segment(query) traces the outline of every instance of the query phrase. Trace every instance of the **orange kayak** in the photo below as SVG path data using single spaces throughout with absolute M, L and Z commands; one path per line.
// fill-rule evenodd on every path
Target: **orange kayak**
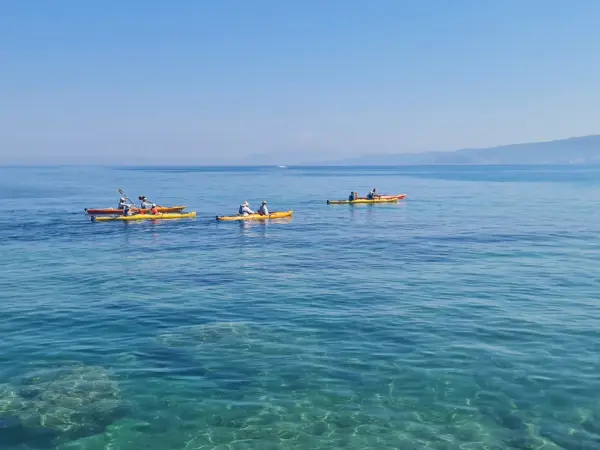
M 103 214 L 118 215 L 123 215 L 123 210 L 115 208 L 97 209 L 87 209 L 86 207 L 85 212 L 90 215 L 99 215 Z M 175 213 L 183 211 L 187 206 L 173 206 L 171 207 L 159 207 L 157 208 L 160 213 Z M 151 209 L 140 209 L 141 213 L 149 213 Z

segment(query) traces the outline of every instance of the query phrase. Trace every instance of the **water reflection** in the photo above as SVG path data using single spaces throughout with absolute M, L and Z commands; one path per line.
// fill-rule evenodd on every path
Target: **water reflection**
M 292 217 L 286 217 L 288 218 L 273 219 L 269 220 L 251 221 L 242 220 L 239 224 L 240 230 L 243 235 L 249 236 L 253 234 L 257 234 L 263 237 L 267 237 L 269 228 L 273 226 L 277 226 L 279 224 L 286 224 L 292 222 Z

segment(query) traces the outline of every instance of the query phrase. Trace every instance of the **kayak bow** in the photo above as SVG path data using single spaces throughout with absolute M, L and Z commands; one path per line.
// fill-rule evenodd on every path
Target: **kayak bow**
M 229 221 L 252 220 L 259 220 L 276 219 L 288 217 L 292 216 L 293 212 L 292 210 L 288 211 L 280 212 L 275 212 L 271 213 L 267 216 L 258 214 L 251 214 L 244 216 L 239 215 L 237 216 L 216 216 L 216 221 Z
M 166 220 L 171 219 L 192 218 L 196 218 L 196 212 L 191 212 L 187 213 L 163 213 L 155 215 L 151 214 L 138 214 L 131 216 L 103 217 L 92 216 L 91 219 L 92 222 L 103 221 L 128 221 L 151 220 Z
M 123 210 L 115 208 L 95 209 L 87 209 L 86 207 L 85 212 L 90 215 L 110 214 L 119 215 L 123 215 Z M 162 213 L 177 213 L 183 211 L 187 206 L 173 206 L 171 207 L 157 207 L 158 211 Z M 142 213 L 146 213 L 150 212 L 150 209 L 139 209 Z

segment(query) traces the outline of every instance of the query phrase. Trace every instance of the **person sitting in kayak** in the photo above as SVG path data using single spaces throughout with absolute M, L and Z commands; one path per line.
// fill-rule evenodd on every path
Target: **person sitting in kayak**
M 152 203 L 148 201 L 148 199 L 144 196 L 140 196 L 138 197 L 141 202 L 141 208 L 144 209 L 149 209 L 152 207 Z
M 376 188 L 373 188 L 371 192 L 367 195 L 367 199 L 372 200 L 378 198 L 382 196 L 380 195 L 376 192 Z
M 263 201 L 260 208 L 259 208 L 258 212 L 260 215 L 267 216 L 269 215 L 269 213 L 266 201 Z
M 245 216 L 249 215 L 250 214 L 255 214 L 255 212 L 250 209 L 247 201 L 244 201 L 240 206 L 239 208 L 238 215 Z
M 127 203 L 123 209 L 123 215 L 126 216 L 131 216 L 136 215 L 141 213 L 140 209 L 139 209 L 134 205 L 130 203 Z
M 151 206 L 151 214 L 155 215 L 160 214 L 156 204 L 153 203 Z
M 356 192 L 351 192 L 351 194 L 349 196 L 348 200 L 350 201 L 354 201 L 358 199 L 358 193 Z
M 125 206 L 129 205 L 129 203 L 126 198 L 122 197 L 121 197 L 119 202 L 118 209 L 125 209 Z

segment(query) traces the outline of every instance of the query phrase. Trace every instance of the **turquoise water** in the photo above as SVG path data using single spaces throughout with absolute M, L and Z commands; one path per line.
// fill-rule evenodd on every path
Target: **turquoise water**
M 71 168 L 0 168 L 0 270 L 0 448 L 5 449 L 447 449 L 600 449 L 600 264 L 600 168 L 385 168 L 125 169 Z M 186 204 L 198 213 L 197 219 L 154 223 L 90 223 L 83 208 L 116 206 L 120 187 L 134 197 L 142 193 L 164 204 Z M 236 212 L 241 200 L 255 207 L 266 198 L 272 210 L 295 209 L 293 220 L 267 223 L 215 223 L 214 216 Z M 326 206 L 325 199 L 344 198 L 352 188 L 364 193 L 374 186 L 387 193 L 408 193 L 408 201 L 388 205 Z

